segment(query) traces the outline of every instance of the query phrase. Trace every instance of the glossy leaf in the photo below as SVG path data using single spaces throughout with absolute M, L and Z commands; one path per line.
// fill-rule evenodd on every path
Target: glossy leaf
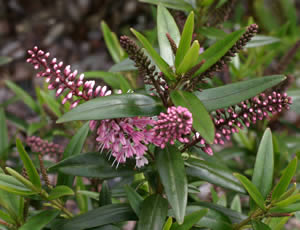
M 175 77 L 170 67 L 169 66 L 160 56 L 155 50 L 146 38 L 140 33 L 133 29 L 131 29 L 132 32 L 142 44 L 145 48 L 150 56 L 151 56 L 153 60 L 159 68 L 165 75 L 169 80 L 174 80 L 175 78 Z
M 63 160 L 69 157 L 80 154 L 81 152 L 86 139 L 89 131 L 89 124 L 87 121 L 77 132 L 72 138 L 65 149 L 63 155 Z M 65 185 L 71 187 L 72 187 L 74 178 L 72 176 L 62 175 L 64 174 L 60 174 L 58 175 L 57 184 L 60 185 Z
M 5 82 L 7 86 L 8 87 L 20 98 L 22 98 L 22 101 L 27 105 L 34 111 L 37 113 L 39 113 L 39 108 L 37 104 L 29 94 L 13 82 L 8 80 L 5 81 Z
M 62 185 L 55 187 L 50 193 L 48 199 L 50 200 L 54 200 L 64 196 L 70 196 L 74 195 L 74 191 L 70 188 L 66 186 Z
M 101 188 L 99 202 L 99 206 L 103 206 L 107 205 L 112 204 L 111 193 L 109 186 L 107 182 L 108 181 L 103 181 Z
M 250 48 L 263 46 L 275 43 L 280 42 L 280 39 L 275 37 L 259 35 L 254 36 L 246 45 L 245 48 Z
M 291 161 L 286 169 L 285 169 L 283 174 L 279 181 L 275 187 L 272 193 L 272 200 L 277 200 L 287 189 L 292 179 L 295 174 L 297 167 L 298 162 L 297 157 Z
M 197 211 L 190 214 L 186 215 L 184 221 L 182 225 L 177 224 L 179 223 L 174 223 L 171 228 L 171 230 L 188 230 L 192 228 L 194 224 L 196 224 L 201 218 L 207 214 L 208 210 L 209 209 L 203 209 L 198 211 Z
M 192 37 L 194 30 L 194 13 L 192 10 L 189 15 L 185 23 L 182 34 L 179 44 L 176 54 L 175 59 L 175 66 L 177 70 L 183 60 L 188 51 L 189 50 L 192 39 Z
M 164 228 L 163 226 L 163 230 L 170 230 L 170 229 L 172 225 L 172 217 L 169 217 L 165 223 Z
M 27 173 L 30 181 L 31 181 L 33 185 L 37 187 L 37 189 L 41 189 L 41 184 L 40 177 L 34 165 L 29 156 L 25 150 L 23 146 L 21 141 L 18 138 L 16 141 L 16 146 L 19 154 L 22 160 Z
M 98 152 L 93 153 L 88 153 L 72 156 L 66 159 L 61 161 L 57 164 L 53 166 L 48 169 L 50 171 L 59 171 L 66 174 L 76 176 L 95 177 L 103 179 L 107 179 L 115 177 L 126 176 L 132 175 L 138 172 L 121 165 L 119 165 L 118 169 L 112 167 L 110 162 L 105 159 L 104 152 L 102 155 Z
M 168 8 L 174 9 L 176 10 L 180 10 L 184 11 L 189 12 L 193 9 L 192 5 L 191 5 L 185 1 L 179 0 L 146 0 L 140 0 L 140 2 L 143 2 L 153 4 L 160 4 Z
M 198 41 L 196 40 L 195 40 L 192 45 L 187 52 L 179 66 L 177 70 L 175 71 L 179 74 L 185 73 L 189 70 L 198 63 L 197 62 L 197 61 L 199 53 L 200 46 Z
M 252 178 L 252 182 L 258 189 L 264 198 L 266 198 L 272 188 L 273 177 L 274 165 L 274 154 L 273 149 L 272 134 L 270 129 L 268 127 L 264 133 L 259 146 L 258 151 L 256 158 L 253 175 Z
M 122 74 L 118 73 L 109 72 L 101 71 L 90 71 L 84 73 L 86 79 L 92 78 L 97 79 L 101 79 L 114 89 L 121 89 L 123 93 L 129 92 L 127 91 L 131 89 L 131 87 L 128 81 Z
M 230 208 L 233 210 L 241 213 L 242 212 L 241 203 L 240 197 L 239 195 L 235 195 L 232 201 Z
M 279 202 L 274 203 L 276 204 L 276 206 L 284 207 L 296 202 L 297 201 L 299 201 L 300 199 L 300 194 L 294 194 L 296 195 L 292 195 L 286 199 L 283 200 Z
M 6 117 L 3 109 L 1 107 L 0 110 L 0 159 L 5 161 L 7 158 L 8 150 L 9 146 L 8 133 L 6 122 Z
M 139 215 L 140 217 L 141 207 L 142 203 L 144 199 L 131 187 L 127 185 L 124 186 L 126 192 L 127 198 L 130 204 L 130 205 L 138 217 Z
M 287 206 L 282 207 L 280 206 L 274 207 L 269 210 L 271 214 L 272 213 L 289 213 L 296 212 L 300 211 L 300 202 L 296 202 L 296 203 L 291 204 Z
M 125 59 L 119 63 L 113 65 L 109 70 L 109 72 L 115 72 L 130 71 L 137 70 L 136 66 L 135 68 L 135 63 L 131 60 L 128 58 Z
M 245 188 L 249 194 L 250 196 L 255 202 L 262 210 L 265 210 L 264 203 L 264 197 L 263 199 L 262 195 L 253 183 L 250 181 L 244 176 L 237 173 L 233 174 L 238 178 Z
M 161 230 L 163 227 L 168 210 L 168 204 L 167 200 L 162 197 L 161 195 L 157 194 L 156 195 L 152 195 L 146 198 L 141 205 L 141 210 L 138 225 L 138 230 Z
M 165 149 L 158 149 L 157 155 L 158 155 L 156 163 L 162 184 L 163 184 L 168 201 L 174 211 L 176 219 L 179 224 L 183 223 L 187 201 L 187 179 L 184 166 L 184 162 L 181 156 L 181 154 L 175 146 L 167 145 Z
M 111 32 L 111 31 L 107 25 L 104 21 L 101 21 L 101 28 L 105 42 L 107 48 L 113 60 L 117 63 L 121 61 L 125 53 L 124 52 L 120 45 L 120 44 L 115 33 Z
M 195 92 L 194 94 L 201 100 L 205 107 L 209 111 L 213 111 L 217 109 L 224 108 L 237 104 L 240 102 L 255 96 L 269 88 L 273 87 L 281 82 L 287 78 L 282 75 L 274 75 L 272 76 L 267 76 L 255 79 L 234 83 L 223 86 L 218 87 L 205 90 L 201 92 Z
M 219 186 L 235 191 L 241 193 L 245 193 L 244 189 L 240 183 L 232 174 L 233 172 L 228 169 L 223 168 L 218 165 L 211 162 L 209 162 L 197 159 L 189 158 L 186 162 L 186 171 L 187 175 L 189 175 Z
M 205 60 L 205 62 L 195 74 L 194 76 L 197 76 L 205 71 L 210 67 L 216 63 L 220 58 L 224 56 L 227 51 L 232 48 L 235 43 L 236 43 L 246 30 L 245 28 L 244 28 L 229 34 L 224 37 L 224 39 L 218 41 L 214 44 L 211 46 L 200 55 L 198 59 L 200 61 Z
M 53 228 L 57 230 L 80 230 L 90 228 L 103 226 L 109 224 L 115 223 L 132 220 L 136 220 L 136 216 L 130 207 L 126 204 L 111 204 L 113 205 L 108 205 L 97 208 L 80 215 L 68 220 L 57 223 Z
M 59 212 L 58 210 L 45 210 L 29 218 L 24 225 L 17 229 L 20 230 L 41 230 L 57 216 L 58 216 Z
M 2 174 L 0 174 L 0 189 L 5 191 L 19 195 L 26 196 L 36 194 L 36 192 L 32 191 L 23 185 L 23 184 L 13 177 L 8 175 Z
M 170 44 L 166 36 L 167 32 L 168 33 L 178 47 L 178 46 L 180 39 L 180 33 L 178 29 L 177 25 L 173 17 L 167 9 L 162 5 L 158 5 L 157 12 L 157 24 L 157 35 L 159 44 L 160 52 L 161 57 L 171 66 L 175 65 L 174 64 L 174 55 Z
M 163 109 L 161 102 L 160 102 L 153 97 L 141 94 L 122 94 L 118 95 L 114 95 L 96 98 L 82 104 L 76 107 L 62 116 L 57 122 L 59 123 L 77 120 L 98 120 L 116 118 L 124 117 L 147 116 L 153 116 L 159 114 Z
M 193 126 L 208 143 L 213 143 L 215 135 L 215 132 L 214 125 L 209 114 L 206 110 L 202 103 L 196 96 L 191 93 L 183 91 L 174 91 L 171 93 L 171 97 L 173 102 L 176 106 L 181 106 L 186 108 L 192 113 L 193 119 Z
M 253 230 L 271 230 L 271 228 L 267 225 L 260 221 L 253 220 L 252 223 Z

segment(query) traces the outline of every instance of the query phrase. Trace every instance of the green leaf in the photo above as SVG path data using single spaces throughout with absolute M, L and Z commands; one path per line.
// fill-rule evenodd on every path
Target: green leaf
M 273 192 L 272 193 L 272 200 L 277 200 L 287 189 L 292 179 L 295 174 L 297 167 L 297 161 L 298 163 L 297 157 L 291 161 L 286 169 L 285 169 L 283 174 L 279 181 L 275 187 Z
M 153 116 L 159 114 L 163 109 L 161 102 L 160 102 L 153 97 L 141 94 L 122 94 L 118 95 L 114 95 L 96 98 L 82 104 L 76 107 L 62 116 L 56 123 L 61 123 L 69 121 L 80 120 L 98 120 L 116 118 L 125 117 L 148 116 Z
M 9 146 L 8 133 L 6 122 L 6 117 L 3 109 L 1 107 L 0 109 L 0 159 L 5 161 L 7 158 Z
M 118 169 L 113 168 L 110 163 L 105 159 L 103 153 L 102 155 L 98 152 L 94 153 L 88 153 L 72 156 L 66 159 L 61 161 L 57 164 L 53 166 L 48 169 L 50 171 L 59 171 L 66 174 L 76 176 L 95 177 L 103 179 L 107 179 L 116 177 L 125 176 L 129 176 L 139 172 L 127 167 L 123 166 L 124 165 L 119 165 Z
M 141 207 L 142 203 L 144 199 L 131 187 L 127 185 L 124 186 L 128 201 L 129 201 L 130 205 L 138 217 L 139 215 L 140 217 Z
M 0 211 L 0 219 L 1 219 L 8 223 L 15 225 L 16 223 L 14 219 L 12 219 L 12 217 L 8 214 L 5 212 L 1 210 Z
M 228 50 L 232 48 L 235 43 L 239 40 L 246 30 L 245 28 L 244 28 L 227 35 L 223 39 L 218 41 L 214 44 L 211 46 L 201 54 L 200 55 L 198 59 L 200 61 L 205 60 L 205 62 L 200 68 L 193 76 L 197 76 L 205 71 L 217 62 L 220 58 L 224 56 Z
M 279 202 L 276 202 L 275 205 L 280 207 L 284 207 L 296 202 L 297 201 L 299 201 L 300 199 L 300 194 L 298 193 L 299 194 L 292 195 L 286 199 Z
M 81 214 L 87 212 L 89 208 L 90 201 L 90 197 L 85 195 L 79 192 L 86 189 L 85 183 L 84 185 L 83 178 L 81 177 L 77 177 L 76 180 L 76 188 L 75 192 L 76 202 L 80 211 Z M 95 192 L 96 194 L 97 199 L 99 198 L 99 194 Z
M 280 39 L 275 37 L 269 36 L 258 35 L 254 36 L 246 45 L 245 48 L 250 48 L 263 46 L 275 43 L 280 42 Z
M 123 58 L 125 53 L 124 52 L 120 45 L 115 33 L 111 32 L 111 31 L 107 25 L 104 21 L 101 21 L 101 28 L 104 38 L 106 46 L 114 62 L 119 63 Z
M 165 149 L 157 149 L 157 155 L 158 155 L 156 163 L 161 180 L 162 184 L 163 184 L 168 201 L 174 211 L 176 219 L 179 224 L 183 223 L 187 201 L 187 179 L 184 166 L 184 162 L 181 156 L 181 154 L 175 146 L 167 145 Z
M 63 196 L 72 196 L 74 195 L 74 191 L 70 188 L 64 185 L 62 185 L 55 187 L 50 193 L 48 199 L 50 200 L 54 200 L 59 198 Z
M 296 203 L 291 204 L 287 206 L 282 207 L 280 206 L 274 207 L 269 210 L 271 214 L 272 213 L 290 213 L 300 211 L 300 202 L 296 202 Z
M 192 113 L 193 119 L 193 126 L 208 143 L 213 143 L 215 135 L 215 130 L 214 125 L 209 114 L 206 110 L 202 103 L 194 94 L 187 92 L 177 90 L 179 91 L 174 91 L 171 93 L 171 97 L 173 102 L 176 106 L 181 106 L 186 108 Z
M 131 29 L 132 32 L 142 44 L 159 68 L 165 75 L 169 80 L 174 80 L 175 78 L 174 74 L 169 66 L 160 56 L 155 50 L 146 38 L 140 33 L 133 29 Z
M 156 195 L 152 195 L 146 198 L 142 204 L 141 207 L 141 211 L 139 220 L 138 225 L 138 230 L 161 230 L 163 227 L 168 210 L 168 204 L 167 200 L 162 197 L 161 195 L 157 194 Z
M 253 230 L 271 230 L 271 228 L 267 225 L 260 221 L 254 220 L 250 223 L 252 223 Z
M 45 92 L 41 90 L 40 89 L 40 94 L 44 102 L 51 110 L 57 117 L 60 117 L 62 114 L 60 110 L 61 106 L 57 100 L 53 98 L 50 94 L 48 94 Z
M 11 57 L 1 56 L 0 57 L 0 66 L 4 65 L 12 61 L 12 58 Z
M 19 195 L 26 196 L 36 194 L 36 192 L 32 191 L 23 185 L 23 184 L 13 177 L 8 175 L 2 174 L 0 174 L 0 189 L 5 191 Z
M 57 216 L 58 216 L 59 212 L 58 210 L 45 210 L 29 218 L 24 225 L 23 225 L 17 230 L 41 230 Z
M 103 206 L 107 205 L 112 204 L 111 193 L 110 189 L 108 185 L 107 181 L 103 181 L 100 193 L 99 204 L 99 206 Z
M 241 213 L 242 212 L 241 203 L 240 197 L 239 195 L 235 195 L 232 201 L 230 208 L 233 210 Z
M 187 52 L 178 68 L 176 72 L 179 74 L 181 74 L 185 73 L 189 70 L 198 63 L 197 62 L 197 61 L 199 53 L 200 46 L 198 40 L 194 41 L 192 45 Z
M 34 165 L 29 156 L 25 150 L 23 146 L 21 141 L 18 139 L 16 139 L 16 146 L 20 156 L 23 162 L 25 168 L 28 175 L 29 179 L 32 183 L 37 189 L 41 189 L 41 184 L 40 177 Z
M 194 30 L 194 13 L 195 12 L 191 11 L 185 23 L 182 34 L 179 44 L 176 54 L 175 61 L 175 66 L 177 70 L 183 60 L 188 51 L 189 50 L 192 39 L 192 37 Z
M 194 224 L 195 224 L 203 217 L 207 214 L 208 210 L 209 209 L 203 209 L 198 211 L 197 211 L 185 216 L 185 217 L 184 221 L 182 225 L 177 224 L 179 223 L 174 223 L 171 228 L 171 230 L 188 230 L 192 228 Z
M 205 107 L 209 111 L 213 111 L 217 109 L 224 108 L 234 105 L 240 102 L 255 96 L 269 88 L 274 86 L 286 79 L 286 77 L 282 75 L 275 75 L 271 76 L 267 76 L 256 79 L 249 80 L 230 84 L 223 86 L 205 90 L 201 92 L 195 92 L 194 94 L 201 100 Z
M 187 1 L 177 0 L 138 0 L 141 2 L 153 4 L 157 4 L 156 5 L 160 4 L 168 8 L 189 12 L 194 9 L 193 8 L 192 5 L 186 2 Z
M 172 225 L 172 217 L 169 217 L 165 223 L 164 228 L 163 226 L 163 230 L 170 230 L 170 229 Z
M 159 4 L 157 10 L 157 23 L 157 34 L 161 57 L 171 66 L 175 65 L 174 64 L 174 55 L 170 44 L 166 36 L 167 32 L 168 33 L 175 43 L 178 46 L 180 39 L 180 33 L 178 29 L 177 25 L 174 19 L 167 9 L 163 6 L 164 5 Z
M 293 104 L 290 106 L 291 110 L 297 113 L 298 114 L 300 114 L 300 90 L 291 90 L 287 92 L 288 94 L 288 96 L 292 97 Z
M 273 149 L 272 134 L 270 129 L 269 128 L 265 131 L 259 146 L 258 151 L 256 158 L 253 175 L 252 178 L 252 182 L 258 189 L 262 195 L 264 199 L 267 197 L 272 188 L 273 175 L 274 167 L 274 154 Z
M 261 193 L 258 190 L 255 185 L 244 176 L 237 173 L 234 173 L 234 176 L 238 178 L 245 188 L 249 194 L 250 196 L 262 210 L 265 210 L 264 203 L 264 198 L 263 198 Z
M 229 170 L 224 168 L 219 165 L 214 163 L 201 160 L 192 158 L 189 158 L 186 162 L 186 171 L 187 175 L 199 178 L 200 179 L 219 186 L 241 193 L 245 193 L 244 189 L 237 179 L 232 175 L 232 171 Z
M 72 138 L 65 149 L 63 155 L 63 160 L 69 157 L 80 154 L 84 145 L 86 139 L 89 131 L 89 124 L 87 121 L 77 132 Z M 72 176 L 68 176 L 63 174 L 59 174 L 58 176 L 57 183 L 59 185 L 66 185 L 70 187 L 72 187 L 74 178 Z
M 136 66 L 135 68 L 135 63 L 131 60 L 128 58 L 125 59 L 119 63 L 113 65 L 109 70 L 109 72 L 115 72 L 130 71 L 137 70 Z
M 37 113 L 39 113 L 39 108 L 37 104 L 30 95 L 21 88 L 18 86 L 13 82 L 9 80 L 6 80 L 5 82 L 7 86 L 8 87 L 20 98 L 21 98 L 23 102 L 27 105 L 34 111 Z
M 127 91 L 131 89 L 131 87 L 128 81 L 122 74 L 118 73 L 109 72 L 101 71 L 90 71 L 84 73 L 86 79 L 93 78 L 98 79 L 98 78 L 103 80 L 104 81 L 114 89 L 121 89 L 123 93 L 129 92 Z
M 51 227 L 56 230 L 79 230 L 96 227 L 114 223 L 114 224 L 120 222 L 132 220 L 136 220 L 136 216 L 128 204 L 111 204 L 113 205 L 108 205 L 97 208 L 75 217 L 71 219 L 60 222 L 58 222 L 55 226 Z

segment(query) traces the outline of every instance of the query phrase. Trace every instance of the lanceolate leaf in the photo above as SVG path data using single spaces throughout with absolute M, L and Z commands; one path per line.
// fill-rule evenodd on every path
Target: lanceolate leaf
M 127 185 L 124 186 L 126 192 L 128 201 L 129 201 L 130 205 L 138 217 L 139 215 L 140 217 L 140 212 L 142 203 L 144 199 L 131 187 Z
M 111 193 L 109 186 L 107 182 L 108 181 L 103 181 L 101 188 L 99 200 L 99 206 L 103 206 L 107 205 L 112 204 Z
M 258 190 L 255 185 L 244 176 L 237 173 L 233 174 L 238 178 L 248 192 L 250 196 L 262 210 L 265 210 L 264 203 L 264 199 L 261 194 Z
M 167 196 L 168 201 L 174 211 L 176 219 L 179 224 L 183 223 L 187 201 L 187 180 L 184 166 L 184 162 L 181 156 L 181 154 L 175 146 L 167 145 L 165 149 L 158 149 L 157 167 L 163 185 Z
M 177 25 L 174 19 L 167 9 L 163 6 L 162 5 L 158 5 L 157 16 L 157 22 L 159 22 L 157 25 L 157 32 L 160 51 L 161 57 L 171 66 L 175 65 L 174 64 L 174 55 L 170 44 L 166 36 L 167 32 L 168 33 L 175 43 L 178 46 L 180 39 L 180 33 L 178 29 Z
M 176 10 L 180 10 L 184 11 L 189 12 L 194 9 L 193 8 L 192 5 L 191 5 L 185 1 L 179 0 L 139 0 L 142 2 L 153 4 L 161 4 L 168 8 L 174 9 Z
M 23 185 L 23 184 L 13 177 L 8 175 L 2 174 L 0 174 L 0 189 L 8 192 L 11 193 L 20 195 L 25 196 L 31 195 L 37 193 L 32 191 Z
M 201 218 L 207 214 L 208 210 L 209 209 L 204 209 L 197 211 L 185 216 L 184 223 L 181 225 L 177 224 L 179 223 L 174 223 L 171 228 L 171 230 L 188 230 L 192 228 L 194 224 L 196 224 Z
M 76 107 L 62 116 L 57 122 L 60 123 L 69 121 L 80 120 L 98 120 L 116 118 L 124 117 L 147 116 L 153 116 L 159 114 L 163 109 L 162 104 L 154 97 L 149 96 L 141 94 L 121 94 L 119 95 L 114 95 L 96 98 L 82 104 Z
M 149 42 L 142 34 L 138 32 L 133 29 L 131 29 L 132 32 L 143 45 L 147 51 L 159 68 L 165 75 L 169 80 L 174 80 L 175 78 L 175 77 L 170 67 L 160 56 L 155 50 Z
M 139 220 L 138 225 L 138 230 L 161 230 L 163 227 L 168 210 L 168 204 L 167 200 L 162 197 L 161 195 L 157 194 L 156 195 L 152 195 L 146 198 L 142 204 L 141 207 L 141 211 Z
M 252 223 L 253 230 L 271 230 L 271 228 L 267 225 L 263 223 L 260 221 L 253 220 Z
M 243 34 L 246 30 L 247 29 L 241 29 L 239 30 L 234 32 L 230 34 L 229 34 L 222 40 L 217 41 L 214 45 L 211 46 L 204 52 L 199 56 L 199 61 L 205 60 L 205 62 L 201 67 L 195 74 L 194 76 L 198 76 L 201 72 L 202 73 L 217 62 L 222 56 L 224 56 L 227 51 L 232 48 L 232 47 L 238 40 Z
M 33 185 L 37 187 L 39 189 L 41 188 L 41 184 L 40 177 L 34 165 L 29 156 L 25 150 L 23 146 L 21 141 L 18 138 L 16 141 L 16 145 L 20 156 L 22 160 L 27 173 L 29 178 Z
M 1 107 L 0 110 L 0 159 L 2 160 L 6 160 L 7 158 L 7 154 L 9 146 L 8 135 L 7 127 L 6 122 L 6 117 L 3 109 Z
M 65 159 L 71 156 L 76 155 L 81 153 L 82 149 L 88 134 L 89 130 L 89 124 L 87 121 L 77 132 L 72 138 L 65 149 L 63 155 L 63 159 Z M 57 183 L 59 185 L 65 185 L 71 187 L 72 187 L 74 178 L 72 176 L 68 176 L 60 173 L 58 176 Z
M 23 102 L 27 105 L 34 111 L 37 113 L 39 112 L 39 108 L 37 104 L 30 95 L 21 88 L 14 83 L 14 82 L 7 80 L 5 82 L 8 87 L 20 98 L 22 98 Z
M 274 162 L 273 144 L 272 139 L 272 134 L 270 130 L 271 129 L 266 129 L 259 146 L 258 152 L 256 158 L 253 175 L 252 180 L 253 183 L 258 189 L 264 198 L 266 198 L 270 191 L 271 191 L 273 178 Z
M 185 73 L 190 69 L 197 64 L 197 61 L 199 53 L 200 46 L 198 40 L 194 41 L 192 45 L 188 51 L 187 52 L 185 56 L 182 61 L 177 70 L 177 74 L 178 72 L 180 74 Z
M 19 230 L 41 230 L 59 214 L 59 211 L 57 210 L 45 210 L 33 216 L 28 219 L 25 224 L 20 227 Z
M 272 194 L 272 200 L 277 200 L 287 189 L 292 179 L 295 174 L 297 168 L 297 164 L 298 162 L 297 157 L 291 161 L 286 169 L 285 169 L 283 174 L 275 188 Z
M 189 49 L 192 40 L 192 36 L 194 31 L 194 12 L 192 11 L 189 15 L 185 23 L 184 27 L 180 41 L 176 54 L 175 61 L 175 65 L 176 69 L 179 67 Z
M 62 185 L 55 187 L 50 193 L 48 199 L 50 200 L 54 200 L 64 196 L 70 196 L 74 195 L 74 193 L 72 189 L 64 185 Z
M 100 154 L 98 151 L 94 153 L 88 153 L 72 156 L 68 158 L 49 168 L 49 171 L 59 171 L 66 174 L 76 176 L 95 177 L 105 179 L 116 177 L 133 175 L 134 174 L 139 172 L 132 169 L 126 168 L 125 166 L 119 165 L 118 169 L 112 167 L 111 163 L 106 160 L 104 153 Z
M 216 164 L 209 162 L 197 159 L 189 158 L 186 162 L 186 171 L 187 175 L 189 175 L 211 183 L 240 193 L 245 193 L 244 189 L 240 183 L 232 174 L 233 172 L 225 169 Z
M 205 108 L 202 103 L 194 94 L 187 92 L 177 90 L 179 91 L 174 91 L 171 93 L 171 97 L 173 102 L 176 106 L 180 106 L 185 107 L 192 113 L 193 119 L 193 126 L 207 142 L 212 143 L 214 140 L 215 134 L 215 130 L 214 125 L 211 119 L 209 114 Z
M 130 207 L 126 204 L 111 204 L 113 205 L 108 205 L 98 208 L 94 209 L 83 214 L 75 217 L 69 220 L 58 223 L 53 229 L 60 230 L 79 230 L 103 226 L 109 224 L 115 223 L 132 220 L 136 220 L 136 216 Z
M 92 78 L 98 79 L 99 78 L 103 80 L 114 89 L 121 89 L 123 93 L 127 93 L 127 91 L 131 89 L 131 87 L 129 83 L 125 77 L 121 74 L 119 73 L 100 71 L 89 71 L 91 72 L 85 72 L 85 79 Z
M 271 76 L 267 76 L 255 79 L 239 82 L 219 87 L 208 89 L 201 92 L 197 92 L 193 93 L 201 100 L 205 107 L 209 111 L 213 111 L 221 108 L 225 108 L 229 106 L 234 105 L 240 102 L 255 96 L 269 88 L 274 86 L 286 79 L 286 77 L 282 75 L 275 75 Z

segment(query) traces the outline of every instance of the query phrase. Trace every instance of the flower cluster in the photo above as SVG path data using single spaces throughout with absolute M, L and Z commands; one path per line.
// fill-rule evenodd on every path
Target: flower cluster
M 35 136 L 29 136 L 31 137 L 27 137 L 26 142 L 33 152 L 40 153 L 43 155 L 57 156 L 60 158 L 62 155 L 64 151 L 63 147 L 57 144 L 50 142 L 47 141 Z
M 216 111 L 212 114 L 214 123 L 216 128 L 216 133 L 215 137 L 214 144 L 219 144 L 223 145 L 225 140 L 230 140 L 232 134 L 238 132 L 239 128 L 248 127 L 252 124 L 255 124 L 258 120 L 262 120 L 269 117 L 269 113 L 273 114 L 280 113 L 284 109 L 289 110 L 289 106 L 292 102 L 292 98 L 288 97 L 286 93 L 279 93 L 275 91 L 267 95 L 265 93 L 261 93 L 260 95 L 250 99 L 242 102 L 235 106 L 230 107 L 226 109 L 220 109 Z M 202 137 L 198 134 L 196 134 L 195 137 L 203 151 L 211 155 L 213 154 L 212 150 Z
M 183 143 L 188 143 L 189 141 L 187 135 L 191 133 L 193 120 L 192 115 L 187 108 L 179 106 L 177 107 L 173 106 L 168 108 L 167 113 L 160 113 L 153 129 L 155 133 L 154 144 L 162 148 L 166 147 L 166 143 L 174 144 L 176 139 L 177 140 Z
M 96 130 L 97 136 L 96 141 L 100 143 L 99 145 L 99 149 L 101 152 L 105 150 L 113 156 L 118 163 L 124 163 L 127 158 L 135 157 L 137 162 L 135 166 L 140 167 L 149 162 L 145 160 L 145 157 L 143 157 L 147 150 L 147 145 L 153 141 L 153 131 L 149 128 L 155 123 L 151 118 L 141 117 L 143 118 L 134 117 L 132 118 L 126 118 L 110 120 L 92 121 L 90 123 L 90 127 L 92 130 Z
M 63 62 L 58 62 L 56 58 L 54 58 L 50 61 L 48 60 L 50 56 L 49 52 L 46 53 L 42 50 L 35 46 L 32 50 L 28 50 L 28 52 L 31 57 L 27 59 L 27 62 L 33 64 L 35 69 L 39 69 L 43 66 L 43 70 L 37 73 L 36 77 L 42 77 L 46 78 L 46 82 L 49 83 L 48 88 L 50 90 L 56 90 L 56 96 L 60 96 L 61 94 L 65 92 L 65 96 L 62 101 L 62 104 L 64 104 L 68 101 L 72 101 L 71 108 L 76 107 L 79 103 L 81 99 L 86 101 L 94 97 L 101 96 L 105 96 L 111 94 L 111 91 L 107 91 L 105 87 L 99 86 L 95 87 L 95 81 L 84 81 L 84 74 L 79 75 L 77 70 L 72 71 L 70 65 L 64 67 Z M 73 99 L 75 95 L 76 99 L 74 101 Z

